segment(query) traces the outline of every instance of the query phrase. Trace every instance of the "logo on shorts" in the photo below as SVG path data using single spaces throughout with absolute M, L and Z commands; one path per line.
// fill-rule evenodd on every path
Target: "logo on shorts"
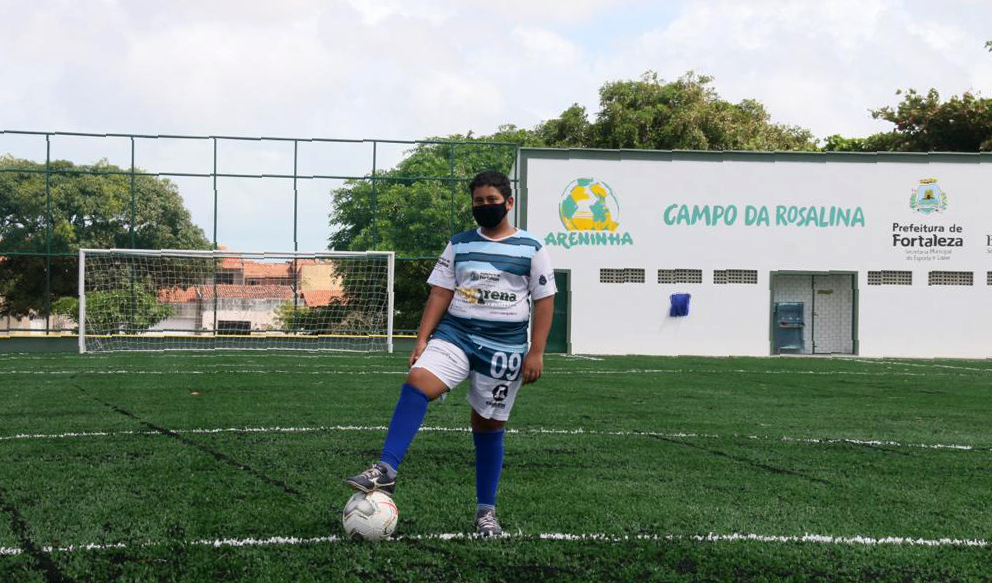
M 542 285 L 546 285 L 548 280 L 547 279 L 545 275 L 541 275 L 539 279 L 539 284 Z
M 499 384 L 494 387 L 492 391 L 492 397 L 495 402 L 502 402 L 507 396 L 509 387 L 505 384 Z

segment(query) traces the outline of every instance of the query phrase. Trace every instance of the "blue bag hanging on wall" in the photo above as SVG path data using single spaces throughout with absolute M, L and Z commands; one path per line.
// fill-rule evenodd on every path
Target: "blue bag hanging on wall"
M 675 293 L 670 296 L 671 301 L 670 316 L 673 317 L 680 317 L 688 315 L 689 305 L 691 294 L 685 293 Z

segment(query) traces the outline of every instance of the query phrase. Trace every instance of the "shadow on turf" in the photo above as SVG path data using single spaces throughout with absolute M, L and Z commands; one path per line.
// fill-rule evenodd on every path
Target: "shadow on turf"
M 650 437 L 673 444 L 691 448 L 706 452 L 716 456 L 722 457 L 779 475 L 788 475 L 795 476 L 816 483 L 827 485 L 833 485 L 831 482 L 802 473 L 761 463 L 740 456 L 736 456 L 723 451 L 709 448 L 687 442 L 656 435 L 649 435 Z
M 267 475 L 218 451 L 203 445 L 166 428 L 161 427 L 143 419 L 134 414 L 111 403 L 104 401 L 88 392 L 77 383 L 73 383 L 74 387 L 86 396 L 111 409 L 115 412 L 131 419 L 158 433 L 177 440 L 184 444 L 194 448 L 211 456 L 216 460 L 227 464 L 239 470 L 246 472 L 266 483 L 279 488 L 290 495 L 303 496 L 302 492 L 292 487 L 284 481 Z
M 50 555 L 31 540 L 27 523 L 19 511 L 9 500 L 4 490 L 0 487 L 0 511 L 7 513 L 10 517 L 11 528 L 18 540 L 18 546 L 34 561 L 36 568 L 42 572 L 49 583 L 68 583 L 74 581 L 61 572 Z

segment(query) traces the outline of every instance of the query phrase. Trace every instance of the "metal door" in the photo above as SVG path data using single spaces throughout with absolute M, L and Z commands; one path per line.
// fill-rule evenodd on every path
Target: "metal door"
M 551 353 L 568 353 L 568 344 L 569 338 L 568 334 L 569 306 L 569 272 L 556 270 L 554 274 L 557 292 L 554 298 L 554 313 L 552 325 L 547 341 L 546 352 Z

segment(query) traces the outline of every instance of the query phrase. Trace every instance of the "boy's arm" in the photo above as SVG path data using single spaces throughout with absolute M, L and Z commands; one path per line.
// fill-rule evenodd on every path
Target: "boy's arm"
M 424 310 L 418 330 L 414 348 L 409 361 L 411 367 L 420 356 L 426 348 L 430 336 L 447 310 L 453 297 L 455 291 L 434 285 L 432 289 Z
M 528 384 L 537 381 L 543 373 L 543 357 L 546 347 L 546 343 L 553 319 L 554 295 L 550 295 L 534 301 L 533 316 L 531 331 L 531 345 L 523 365 L 523 384 Z

